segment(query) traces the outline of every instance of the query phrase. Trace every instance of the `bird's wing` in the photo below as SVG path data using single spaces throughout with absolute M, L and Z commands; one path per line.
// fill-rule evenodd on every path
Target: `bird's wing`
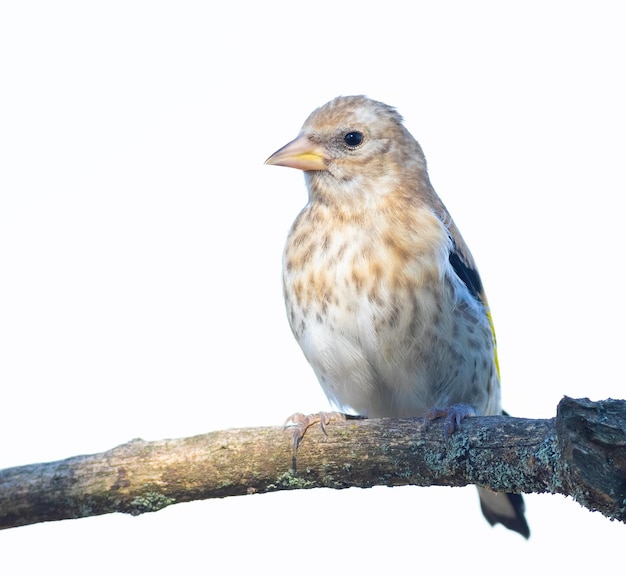
M 464 283 L 475 298 L 486 305 L 486 300 L 481 280 L 477 270 L 464 260 L 461 255 L 457 250 L 454 243 L 452 249 L 449 254 L 449 261 L 457 275 Z
M 481 509 L 488 522 L 492 525 L 500 523 L 509 529 L 517 532 L 525 538 L 529 538 L 530 531 L 524 515 L 524 501 L 520 494 L 497 493 L 478 487 Z M 453 224 L 449 227 L 452 246 L 449 256 L 449 262 L 459 278 L 463 281 L 472 295 L 484 305 L 486 314 L 492 331 L 494 343 L 494 360 L 499 379 L 500 373 L 497 352 L 494 326 L 481 280 L 471 255 L 458 230 Z
M 489 323 L 493 337 L 494 345 L 494 360 L 499 380 L 500 372 L 497 351 L 495 329 L 491 313 L 481 279 L 471 254 L 460 233 L 450 216 L 446 214 L 444 222 L 447 226 L 452 242 L 452 246 L 449 256 L 449 262 L 457 275 L 467 287 L 473 297 L 483 304 Z

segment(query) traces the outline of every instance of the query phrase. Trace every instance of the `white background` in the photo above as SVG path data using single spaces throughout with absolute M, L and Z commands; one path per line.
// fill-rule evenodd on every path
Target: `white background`
M 310 111 L 337 95 L 362 93 L 396 106 L 425 151 L 433 181 L 477 258 L 498 331 L 505 409 L 517 416 L 551 418 L 561 397 L 624 398 L 623 206 L 626 117 L 625 108 L 623 7 L 620 2 L 366 2 L 289 2 L 3 2 L 0 11 L 0 468 L 103 451 L 133 438 L 156 439 L 186 436 L 223 428 L 280 424 L 291 412 L 327 409 L 327 402 L 289 331 L 283 308 L 280 276 L 282 247 L 288 227 L 307 199 L 300 172 L 262 165 L 266 157 L 295 136 Z M 116 515 L 38 525 L 0 532 L 2 574 L 172 574 L 242 573 L 447 572 L 515 574 L 622 570 L 625 527 L 560 496 L 526 496 L 531 541 L 483 521 L 474 489 L 414 488 L 293 492 L 178 505 L 138 518 Z

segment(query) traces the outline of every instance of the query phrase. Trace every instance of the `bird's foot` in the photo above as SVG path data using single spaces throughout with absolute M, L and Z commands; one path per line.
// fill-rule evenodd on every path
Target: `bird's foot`
M 439 408 L 432 408 L 424 416 L 425 420 L 432 420 L 440 418 L 445 418 L 444 423 L 444 438 L 447 443 L 450 435 L 460 428 L 461 421 L 465 418 L 471 416 L 476 416 L 476 412 L 474 408 L 467 404 L 460 403 L 458 404 L 454 404 L 445 409 Z
M 292 429 L 292 435 L 293 441 L 292 445 L 293 457 L 295 459 L 298 448 L 308 428 L 315 424 L 320 423 L 323 433 L 327 434 L 326 426 L 333 421 L 342 420 L 346 420 L 346 415 L 339 412 L 334 411 L 332 412 L 321 412 L 307 415 L 300 413 L 296 413 L 287 418 L 284 427 Z

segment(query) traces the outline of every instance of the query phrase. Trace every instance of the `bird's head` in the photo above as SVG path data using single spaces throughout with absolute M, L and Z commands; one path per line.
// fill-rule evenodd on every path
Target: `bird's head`
M 266 160 L 266 164 L 285 166 L 299 169 L 305 172 L 311 194 L 339 194 L 343 192 L 352 195 L 394 189 L 394 183 L 406 177 L 408 173 L 425 175 L 426 167 L 423 154 L 418 144 L 402 124 L 402 118 L 395 108 L 363 96 L 349 96 L 336 98 L 314 111 L 305 122 L 297 138 L 281 148 Z

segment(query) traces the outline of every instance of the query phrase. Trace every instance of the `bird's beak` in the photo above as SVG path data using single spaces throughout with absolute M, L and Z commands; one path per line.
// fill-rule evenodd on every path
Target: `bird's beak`
M 327 164 L 328 158 L 325 154 L 324 149 L 310 140 L 308 136 L 301 135 L 271 155 L 265 162 L 265 164 L 290 167 L 306 171 L 322 171 L 327 170 Z

